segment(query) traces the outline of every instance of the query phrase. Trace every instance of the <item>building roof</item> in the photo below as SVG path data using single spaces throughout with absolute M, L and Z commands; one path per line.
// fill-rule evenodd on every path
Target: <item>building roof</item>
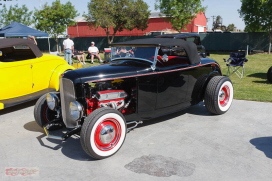
M 156 18 L 165 17 L 165 15 L 159 12 L 151 12 L 150 17 L 149 15 L 150 20 L 152 18 Z M 73 20 L 76 22 L 87 22 L 86 18 L 84 17 L 77 17 Z

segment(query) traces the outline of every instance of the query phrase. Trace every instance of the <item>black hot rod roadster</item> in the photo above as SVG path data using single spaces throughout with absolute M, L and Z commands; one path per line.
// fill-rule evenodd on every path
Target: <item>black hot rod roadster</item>
M 223 114 L 230 108 L 233 97 L 233 88 L 232 83 L 229 78 L 222 76 L 221 70 L 217 62 L 211 59 L 199 57 L 196 45 L 192 42 L 187 42 L 181 39 L 165 38 L 152 38 L 148 39 L 140 39 L 124 42 L 115 43 L 111 44 L 111 61 L 107 64 L 85 68 L 68 71 L 62 75 L 60 82 L 60 92 L 52 92 L 45 95 L 40 98 L 35 105 L 34 114 L 35 119 L 38 125 L 44 128 L 49 137 L 64 140 L 75 134 L 79 134 L 82 147 L 87 154 L 96 159 L 102 159 L 110 156 L 116 153 L 122 145 L 129 130 L 134 128 L 142 121 L 181 110 L 189 106 L 194 105 L 204 100 L 207 110 L 214 114 Z M 63 127 L 68 130 L 60 136 L 55 136 L 50 134 L 51 130 Z M 128 128 L 127 125 L 133 125 Z

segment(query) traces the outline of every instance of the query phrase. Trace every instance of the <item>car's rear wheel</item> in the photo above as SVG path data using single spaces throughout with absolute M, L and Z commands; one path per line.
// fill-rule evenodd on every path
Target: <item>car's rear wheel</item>
M 204 101 L 205 101 L 205 105 L 209 112 L 213 113 L 214 114 L 222 114 L 226 112 L 227 112 L 231 105 L 233 98 L 233 86 L 231 81 L 228 77 L 222 76 L 214 76 L 209 82 L 206 89 Z
M 34 117 L 37 124 L 41 127 L 43 127 L 48 123 L 56 119 L 57 115 L 57 112 L 49 109 L 46 100 L 46 94 L 45 94 L 39 98 L 35 105 L 34 110 Z M 57 95 L 60 93 L 56 92 L 52 92 Z
M 272 82 L 272 66 L 268 69 L 267 75 L 267 79 L 271 84 Z
M 84 122 L 81 130 L 80 137 L 82 147 L 87 154 L 96 159 L 101 159 L 106 158 L 113 155 L 119 150 L 123 143 L 125 139 L 126 135 L 126 124 L 125 119 L 122 114 L 118 111 L 114 109 L 105 107 L 106 108 L 101 108 L 96 110 L 87 117 Z

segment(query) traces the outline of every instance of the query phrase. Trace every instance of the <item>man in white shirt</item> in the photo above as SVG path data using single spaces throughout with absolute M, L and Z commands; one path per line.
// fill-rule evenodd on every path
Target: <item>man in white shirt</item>
M 101 59 L 101 57 L 100 57 L 98 48 L 95 46 L 94 47 L 95 43 L 93 42 L 91 42 L 91 46 L 88 48 L 88 52 L 91 56 L 91 63 L 93 63 L 94 56 L 97 56 L 95 57 L 99 58 L 100 63 L 104 63 L 103 62 Z
M 70 39 L 70 35 L 66 35 L 66 40 L 63 41 L 64 51 L 65 59 L 68 63 L 68 64 L 72 65 L 72 55 L 74 51 L 74 42 Z

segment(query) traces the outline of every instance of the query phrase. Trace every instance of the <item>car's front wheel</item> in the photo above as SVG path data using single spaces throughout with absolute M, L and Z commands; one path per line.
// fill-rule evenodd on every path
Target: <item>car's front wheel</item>
M 45 94 L 39 98 L 35 105 L 34 110 L 34 117 L 37 124 L 41 127 L 43 127 L 48 123 L 56 119 L 58 114 L 57 111 L 54 111 L 50 110 L 47 104 L 46 99 L 46 94 Z M 54 94 L 58 95 L 59 94 L 58 92 L 54 92 Z
M 271 84 L 272 82 L 272 66 L 268 69 L 267 75 L 267 79 Z
M 228 77 L 222 76 L 214 76 L 209 82 L 207 86 L 204 99 L 205 105 L 209 112 L 213 113 L 214 114 L 222 114 L 226 112 L 227 112 L 231 105 L 233 98 L 233 86 L 231 81 Z
M 125 139 L 126 135 L 126 124 L 125 119 L 122 114 L 118 111 L 114 109 L 105 107 L 106 108 L 101 108 L 96 110 L 89 115 L 85 120 L 82 126 L 80 137 L 82 147 L 87 154 L 96 159 L 101 159 L 106 158 L 113 155 L 119 150 L 123 143 Z

